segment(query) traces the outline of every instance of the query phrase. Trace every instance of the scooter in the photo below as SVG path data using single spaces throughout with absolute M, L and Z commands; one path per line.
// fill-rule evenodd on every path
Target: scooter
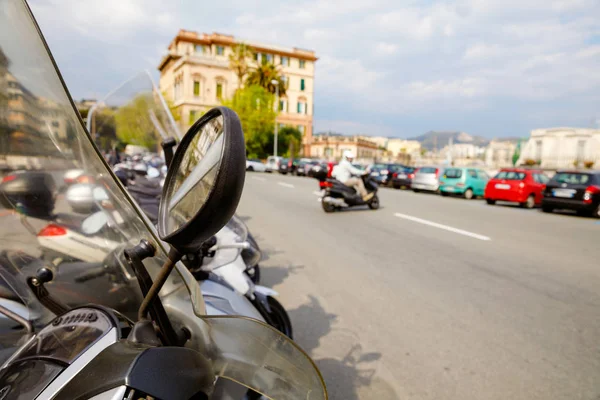
M 364 175 L 360 177 L 363 181 L 365 187 L 369 193 L 374 193 L 374 195 L 369 201 L 364 201 L 358 192 L 352 187 L 347 186 L 336 179 L 328 177 L 319 179 L 319 187 L 324 191 L 321 200 L 322 208 L 327 214 L 343 208 L 366 205 L 371 209 L 378 209 L 380 205 L 377 194 L 378 186 L 375 180 L 369 175 Z
M 138 307 L 131 317 L 100 303 L 73 307 L 60 301 L 53 293 L 60 273 L 48 265 L 33 271 L 13 270 L 12 283 L 32 320 L 20 322 L 13 314 L 0 310 L 2 314 L 23 326 L 21 339 L 15 343 L 17 349 L 0 367 L 0 398 L 60 399 L 207 399 L 242 398 L 249 389 L 268 398 L 326 400 L 327 394 L 322 378 L 313 361 L 295 343 L 275 329 L 252 317 L 232 317 L 236 310 L 228 300 L 217 305 L 229 315 L 209 316 L 201 287 L 188 268 L 206 241 L 221 229 L 234 213 L 242 193 L 245 164 L 244 138 L 240 121 L 232 110 L 220 107 L 207 111 L 182 138 L 165 179 L 165 188 L 159 209 L 157 230 L 118 182 L 86 132 L 29 7 L 23 0 L 4 0 L 5 7 L 0 7 L 0 25 L 14 35 L 0 38 L 3 59 L 1 75 L 17 81 L 15 85 L 0 85 L 0 96 L 8 96 L 7 88 L 29 86 L 31 91 L 22 91 L 42 114 L 52 110 L 68 134 L 62 135 L 40 123 L 24 134 L 23 146 L 49 165 L 78 166 L 91 175 L 105 178 L 103 184 L 123 222 L 111 226 L 123 248 L 111 253 L 136 279 L 124 279 L 119 268 L 94 267 L 90 262 L 73 283 L 83 291 L 92 280 L 110 277 L 126 280 L 132 289 L 136 284 L 140 296 L 127 296 Z M 38 255 L 40 248 L 36 238 L 9 228 L 0 230 L 2 250 L 15 250 Z M 233 397 L 219 389 L 236 382 L 243 396 Z M 40 197 L 24 196 L 20 204 L 24 207 L 38 205 Z M 3 226 L 17 222 L 18 212 L 3 215 Z M 8 120 L 0 118 L 0 131 L 9 131 Z M 36 69 L 20 68 L 35 59 Z M 99 235 L 112 241 L 109 232 L 99 231 Z M 236 295 L 233 299 L 248 303 L 247 297 Z M 8 269 L 0 267 L 0 275 L 9 277 Z M 61 207 L 67 205 L 65 199 L 59 199 Z M 35 313 L 39 304 L 42 314 Z

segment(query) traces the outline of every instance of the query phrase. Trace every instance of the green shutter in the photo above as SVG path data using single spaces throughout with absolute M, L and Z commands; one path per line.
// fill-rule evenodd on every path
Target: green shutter
M 305 90 L 305 81 L 306 80 L 302 79 L 300 81 L 300 90 L 303 91 Z
M 223 87 L 221 83 L 217 83 L 216 90 L 216 97 L 221 100 L 222 96 Z
M 301 113 L 301 102 L 298 102 L 297 105 L 297 113 Z
M 200 94 L 200 82 L 198 81 L 194 81 L 194 85 L 193 90 L 194 96 L 199 96 Z

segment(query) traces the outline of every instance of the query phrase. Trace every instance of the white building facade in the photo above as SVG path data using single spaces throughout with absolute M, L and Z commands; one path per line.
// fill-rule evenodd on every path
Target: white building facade
M 531 137 L 524 145 L 521 150 L 521 154 L 518 163 L 520 165 L 525 165 L 535 163 L 543 168 L 572 168 L 577 167 L 581 168 L 592 163 L 595 168 L 600 167 L 600 129 L 559 127 L 561 128 L 537 129 L 531 131 Z

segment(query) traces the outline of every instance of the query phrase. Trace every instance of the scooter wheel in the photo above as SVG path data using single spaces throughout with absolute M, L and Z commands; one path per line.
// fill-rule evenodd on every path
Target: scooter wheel
M 269 304 L 271 311 L 269 314 L 271 321 L 271 326 L 278 330 L 284 334 L 291 339 L 293 339 L 293 334 L 292 325 L 286 310 L 277 299 L 269 296 L 267 300 Z
M 326 202 L 323 198 L 321 202 L 323 210 L 327 213 L 331 213 L 335 211 L 336 207 L 334 205 L 327 202 Z
M 368 204 L 369 208 L 375 210 L 379 208 L 380 206 L 379 200 L 377 195 L 375 195 Z

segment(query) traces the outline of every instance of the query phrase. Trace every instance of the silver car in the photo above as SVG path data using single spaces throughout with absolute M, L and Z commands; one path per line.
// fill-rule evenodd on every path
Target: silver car
M 439 178 L 442 168 L 436 167 L 420 167 L 415 173 L 411 186 L 414 192 L 427 191 L 437 192 L 439 189 Z

